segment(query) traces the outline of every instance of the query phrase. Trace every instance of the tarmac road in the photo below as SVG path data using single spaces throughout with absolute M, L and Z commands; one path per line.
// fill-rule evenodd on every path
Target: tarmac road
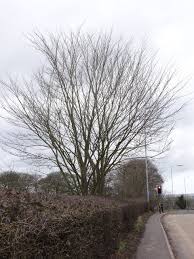
M 194 214 L 175 214 L 173 215 L 166 215 L 163 219 L 163 223 L 166 230 L 176 258 L 179 259 L 194 259 Z

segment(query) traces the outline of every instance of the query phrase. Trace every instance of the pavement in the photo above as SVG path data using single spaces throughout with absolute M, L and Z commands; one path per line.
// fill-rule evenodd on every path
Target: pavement
M 161 216 L 162 215 L 157 213 L 157 214 L 152 215 L 147 222 L 145 232 L 137 251 L 136 259 L 172 259 L 172 257 L 170 253 L 167 240 L 162 226 L 160 220 Z
M 188 213 L 186 214 L 181 213 L 172 215 L 167 215 L 163 218 L 163 222 L 166 230 L 167 230 L 171 243 L 172 246 L 177 259 L 193 259 L 194 257 L 194 214 L 190 212 L 186 211 Z

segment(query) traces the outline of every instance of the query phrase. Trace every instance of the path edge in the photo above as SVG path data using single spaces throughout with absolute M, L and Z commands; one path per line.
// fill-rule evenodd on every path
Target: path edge
M 167 246 L 171 259 L 177 259 L 175 257 L 171 246 L 167 235 L 165 230 L 163 226 L 162 220 L 164 217 L 165 216 L 168 214 L 166 213 L 160 216 L 160 223 L 162 230 L 165 240 Z

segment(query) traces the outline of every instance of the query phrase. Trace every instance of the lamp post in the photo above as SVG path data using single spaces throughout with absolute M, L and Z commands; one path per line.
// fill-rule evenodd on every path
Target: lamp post
M 149 190 L 149 183 L 148 168 L 148 163 L 147 154 L 147 150 L 146 137 L 145 140 L 145 165 L 146 179 L 146 188 L 147 198 L 148 210 L 149 208 L 150 199 Z
M 172 166 L 171 168 L 171 179 L 172 191 L 172 197 L 173 195 L 173 181 L 172 170 Z
M 149 181 L 148 166 L 147 148 L 147 115 L 148 103 L 145 104 L 144 117 L 144 126 L 145 142 L 145 165 L 146 181 L 146 195 L 147 201 L 148 211 L 150 208 L 150 198 L 149 185 Z
M 150 200 L 149 185 L 149 179 L 148 170 L 148 166 L 147 151 L 147 139 L 146 124 L 145 127 L 145 165 L 146 181 L 146 195 L 147 201 L 148 211 L 150 208 Z
M 187 202 L 186 189 L 186 180 L 184 176 L 184 184 L 185 198 L 185 205 L 187 209 Z

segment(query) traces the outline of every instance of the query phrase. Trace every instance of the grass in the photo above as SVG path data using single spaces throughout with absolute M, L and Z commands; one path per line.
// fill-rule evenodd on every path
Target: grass
M 149 212 L 150 213 L 146 213 L 141 216 L 138 217 L 134 225 L 133 229 L 130 233 L 122 235 L 119 245 L 119 247 L 115 254 L 111 256 L 111 259 L 134 259 L 139 244 L 144 232 L 146 223 L 149 218 L 153 213 Z

